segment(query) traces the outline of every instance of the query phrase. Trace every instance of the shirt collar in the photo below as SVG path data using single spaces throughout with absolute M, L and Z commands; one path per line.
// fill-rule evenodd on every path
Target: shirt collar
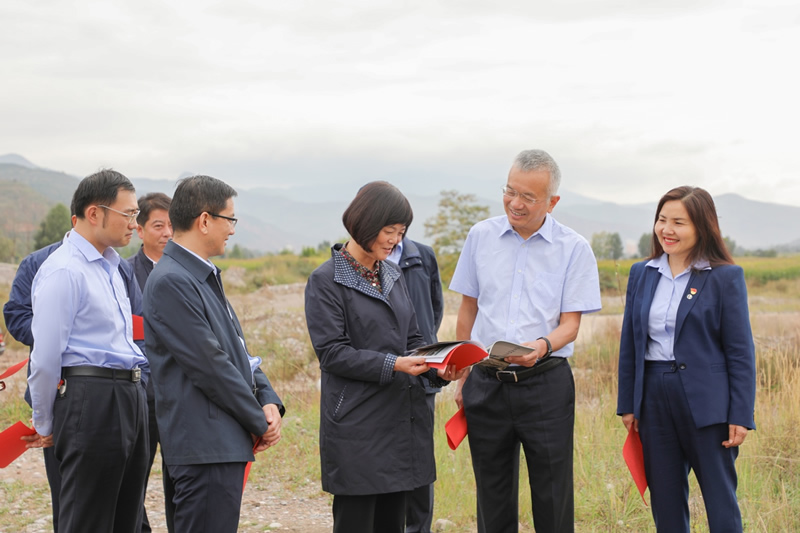
M 541 227 L 526 240 L 531 240 L 534 236 L 539 235 L 549 243 L 553 243 L 553 237 L 554 220 L 549 212 L 547 213 L 544 221 Z M 516 232 L 508 220 L 507 216 L 504 216 L 503 219 L 498 236 L 502 236 L 510 232 L 515 234 Z
M 670 272 L 670 277 L 671 275 L 669 264 L 668 255 L 669 254 L 663 253 L 658 257 L 650 260 L 645 266 L 658 269 L 660 273 Z M 710 263 L 705 259 L 698 259 L 695 263 L 688 267 L 684 272 L 691 270 L 711 270 Z
M 89 262 L 105 259 L 112 267 L 117 268 L 120 262 L 120 256 L 113 248 L 107 247 L 102 254 L 83 236 L 77 231 L 72 230 L 66 234 L 64 240 L 71 243 L 85 258 Z

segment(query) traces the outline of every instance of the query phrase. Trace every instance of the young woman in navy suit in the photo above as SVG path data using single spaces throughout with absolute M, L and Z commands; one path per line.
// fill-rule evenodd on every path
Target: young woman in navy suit
M 742 521 L 736 496 L 737 480 L 735 461 L 749 430 L 754 430 L 755 356 L 743 269 L 734 263 L 720 233 L 715 206 L 707 190 L 685 186 L 673 189 L 662 197 L 656 211 L 650 258 L 631 266 L 620 345 L 618 411 L 626 428 L 633 426 L 641 438 L 654 519 L 658 532 L 689 532 L 688 477 L 690 469 L 694 471 L 704 498 L 710 532 L 742 532 Z

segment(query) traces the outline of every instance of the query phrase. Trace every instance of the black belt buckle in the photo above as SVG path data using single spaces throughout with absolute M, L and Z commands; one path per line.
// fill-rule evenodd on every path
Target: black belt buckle
M 517 383 L 518 379 L 516 371 L 502 370 L 496 372 L 496 377 L 499 381 L 504 382 L 510 382 Z M 505 376 L 513 377 L 513 379 L 502 379 L 500 375 Z
M 131 381 L 135 383 L 140 382 L 141 378 L 141 369 L 137 367 L 131 370 Z

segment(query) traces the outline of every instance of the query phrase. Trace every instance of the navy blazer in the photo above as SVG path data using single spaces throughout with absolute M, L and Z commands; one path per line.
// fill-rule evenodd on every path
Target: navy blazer
M 284 408 L 264 373 L 257 368 L 254 375 L 256 390 L 254 394 L 249 359 L 240 338 L 243 334 L 236 315 L 229 306 L 215 278 L 218 271 L 171 240 L 165 248 L 163 256 L 148 278 L 144 293 L 144 319 L 145 337 L 155 390 L 157 419 L 163 454 L 168 465 L 181 465 L 253 461 L 251 434 L 261 435 L 269 428 L 261 406 L 275 403 L 283 415 Z
M 697 429 L 719 423 L 735 424 L 755 430 L 754 411 L 756 378 L 754 346 L 750 323 L 746 287 L 742 268 L 736 265 L 721 265 L 708 270 L 693 271 L 677 311 L 674 345 L 675 362 Z M 649 312 L 660 275 L 657 268 L 648 268 L 645 261 L 633 265 L 630 272 L 620 344 L 618 401 L 617 414 L 633 413 L 636 419 L 640 419 L 643 391 L 645 353 L 647 348 Z

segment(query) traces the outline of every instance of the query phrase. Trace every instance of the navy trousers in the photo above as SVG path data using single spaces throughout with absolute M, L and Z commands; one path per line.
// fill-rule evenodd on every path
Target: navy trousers
M 176 532 L 209 533 L 237 533 L 240 515 L 244 474 L 246 462 L 236 463 L 220 463 L 189 465 L 168 465 L 174 487 L 174 502 L 175 506 L 174 525 Z
M 694 471 L 703 496 L 711 533 L 742 532 L 741 516 L 736 496 L 737 476 L 735 469 L 738 448 L 724 448 L 721 443 L 729 438 L 728 424 L 717 424 L 701 428 L 695 426 L 682 383 L 673 362 L 646 362 L 641 418 L 638 426 L 643 448 L 646 475 L 650 491 L 652 510 L 658 532 L 668 533 L 690 532 L 690 519 L 688 501 L 689 490 L 688 477 L 690 469 Z
M 348 496 L 350 495 L 334 495 L 333 506 L 333 512 L 334 522 L 333 533 L 403 533 L 405 518 L 406 498 L 409 492 L 397 492 L 381 494 Z
M 433 518 L 434 506 L 434 484 L 432 484 L 422 486 L 408 493 L 406 500 L 406 520 L 405 533 L 430 533 Z M 427 393 L 426 400 L 432 419 L 435 413 L 435 401 L 436 393 Z

